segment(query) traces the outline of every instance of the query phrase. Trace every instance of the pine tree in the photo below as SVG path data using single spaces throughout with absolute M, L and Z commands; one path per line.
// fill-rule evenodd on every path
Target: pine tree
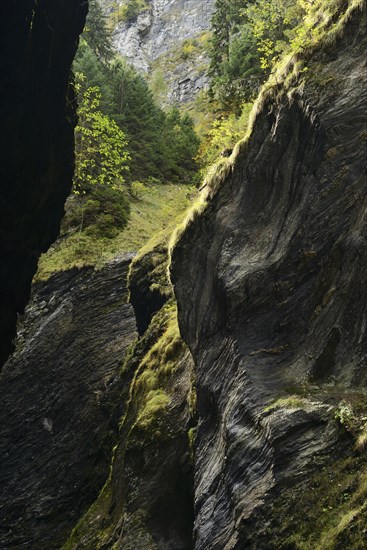
M 89 11 L 83 36 L 99 60 L 105 64 L 109 62 L 113 57 L 112 38 L 112 34 L 108 26 L 108 18 L 103 12 L 98 0 L 89 0 Z
M 211 99 L 219 102 L 220 109 L 229 112 L 235 111 L 239 113 L 242 103 L 249 100 L 254 94 L 254 88 L 257 88 L 257 80 L 253 86 L 250 81 L 255 72 L 259 75 L 259 56 L 253 34 L 249 32 L 245 24 L 246 17 L 244 0 L 217 0 L 212 20 L 212 29 L 213 33 L 209 74 L 211 78 L 211 84 L 209 92 Z
M 112 95 L 111 88 L 108 76 L 108 69 L 98 58 L 90 46 L 82 36 L 81 38 L 77 54 L 75 58 L 73 68 L 75 73 L 80 73 L 84 75 L 83 81 L 79 83 L 79 89 L 81 93 L 85 92 L 89 87 L 98 87 L 101 94 L 100 109 L 106 114 L 111 115 L 112 112 L 111 107 Z

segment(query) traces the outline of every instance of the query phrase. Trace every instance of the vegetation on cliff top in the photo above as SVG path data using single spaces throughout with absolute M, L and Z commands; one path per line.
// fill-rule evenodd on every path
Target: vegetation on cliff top
M 193 185 L 197 180 L 197 164 L 195 160 L 199 144 L 191 117 L 175 108 L 163 111 L 156 103 L 147 81 L 123 60 L 115 56 L 107 21 L 97 0 L 92 0 L 86 27 L 74 65 L 79 106 L 76 133 L 76 165 L 72 198 L 68 200 L 60 238 L 45 256 L 41 258 L 36 279 L 45 279 L 55 271 L 88 265 L 99 265 L 124 251 L 136 251 L 157 231 L 163 229 L 188 207 Z

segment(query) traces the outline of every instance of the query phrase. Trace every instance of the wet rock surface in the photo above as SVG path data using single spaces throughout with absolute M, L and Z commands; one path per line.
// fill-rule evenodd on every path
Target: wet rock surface
M 97 496 L 108 476 L 112 447 L 116 439 L 119 420 L 124 408 L 131 380 L 130 374 L 120 377 L 121 366 L 126 351 L 137 335 L 133 309 L 127 302 L 126 278 L 132 255 L 124 255 L 97 272 L 90 268 L 72 270 L 55 275 L 49 281 L 34 285 L 31 302 L 20 322 L 16 350 L 6 363 L 0 378 L 1 421 L 0 432 L 0 452 L 1 458 L 0 481 L 2 492 L 0 508 L 0 548 L 44 549 L 59 548 L 81 515 Z
M 67 195 L 70 193 L 73 170 L 73 152 L 76 103 L 72 88 L 69 84 L 71 64 L 76 51 L 79 35 L 82 31 L 87 11 L 87 3 L 83 0 L 42 0 L 42 1 L 3 2 L 0 26 L 0 79 L 1 97 L 0 118 L 1 122 L 0 205 L 0 367 L 4 362 L 12 348 L 17 316 L 24 308 L 29 298 L 31 283 L 40 253 L 45 251 L 57 237 Z
M 336 404 L 344 393 L 356 392 L 365 400 L 367 386 L 366 353 L 366 288 L 367 238 L 365 220 L 367 181 L 366 177 L 367 79 L 365 53 L 366 9 L 350 19 L 345 35 L 307 59 L 309 73 L 301 87 L 296 82 L 291 94 L 279 87 L 271 99 L 266 96 L 258 112 L 251 138 L 238 151 L 233 166 L 205 210 L 189 224 L 173 252 L 172 275 L 178 302 L 181 333 L 189 346 L 196 364 L 199 420 L 195 464 L 195 549 L 209 549 L 280 548 L 274 544 L 276 512 L 271 503 L 287 487 L 295 487 L 323 465 L 352 450 L 337 427 L 329 404 Z M 288 397 L 295 391 L 304 391 L 311 402 L 294 404 Z M 266 413 L 266 408 L 280 397 L 284 399 L 277 411 Z

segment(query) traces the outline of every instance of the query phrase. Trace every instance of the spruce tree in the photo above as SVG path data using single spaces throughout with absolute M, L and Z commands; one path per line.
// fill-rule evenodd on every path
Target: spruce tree
M 99 60 L 105 64 L 106 64 L 113 58 L 112 38 L 112 34 L 108 26 L 108 18 L 103 12 L 98 0 L 89 0 L 89 10 L 87 18 L 86 25 L 83 35 L 85 39 Z

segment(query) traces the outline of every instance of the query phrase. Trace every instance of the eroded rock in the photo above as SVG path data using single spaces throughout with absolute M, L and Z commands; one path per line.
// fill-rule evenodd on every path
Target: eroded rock
M 310 480 L 317 470 L 353 451 L 352 443 L 337 428 L 333 414 L 328 407 L 349 394 L 363 401 L 367 388 L 367 371 L 364 367 L 367 345 L 365 326 L 367 238 L 364 220 L 367 188 L 366 159 L 367 74 L 365 60 L 366 38 L 366 7 L 356 10 L 343 33 L 306 57 L 308 73 L 263 95 L 250 139 L 240 146 L 228 165 L 227 174 L 205 209 L 189 223 L 173 252 L 172 274 L 178 303 L 181 333 L 192 351 L 196 363 L 199 419 L 195 469 L 195 549 L 210 549 L 277 548 L 286 543 L 285 537 L 276 543 L 272 541 L 280 528 L 272 505 L 286 487 L 298 492 L 302 480 Z M 286 400 L 293 391 L 304 392 L 320 404 L 301 411 Z M 282 396 L 285 401 L 278 411 L 264 417 L 264 411 L 273 400 Z M 319 548 L 313 538 L 322 535 L 311 527 L 304 547 Z M 287 504 L 283 502 L 283 519 L 286 514 Z M 295 524 L 295 535 L 303 530 Z M 293 513 L 290 498 L 288 514 Z
M 112 447 L 116 440 L 118 424 L 128 396 L 132 373 L 128 372 L 120 378 L 122 362 L 127 349 L 137 336 L 134 313 L 127 301 L 126 278 L 132 255 L 126 255 L 115 260 L 99 271 L 90 268 L 70 270 L 53 276 L 48 282 L 35 284 L 31 301 L 20 323 L 15 352 L 5 365 L 0 378 L 1 419 L 0 434 L 0 452 L 1 458 L 0 481 L 2 489 L 0 543 L 0 548 L 59 548 L 81 515 L 97 496 L 108 476 Z

